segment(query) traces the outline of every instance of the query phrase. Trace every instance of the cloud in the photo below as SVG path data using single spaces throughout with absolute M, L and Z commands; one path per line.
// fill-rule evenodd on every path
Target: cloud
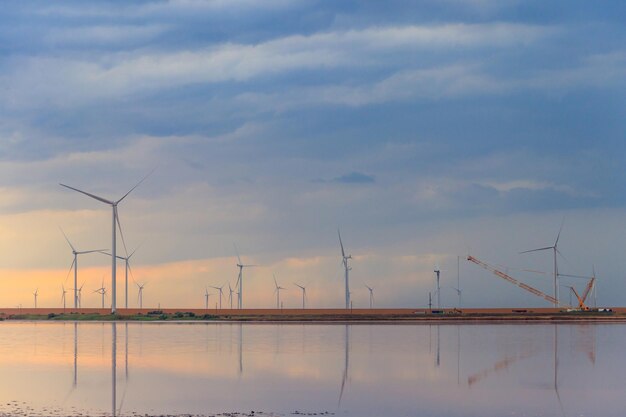
M 167 30 L 169 26 L 163 25 L 96 25 L 96 26 L 61 28 L 51 28 L 45 38 L 45 42 L 54 45 L 62 44 L 63 46 L 74 45 L 81 45 L 94 47 L 98 45 L 123 44 L 127 46 L 132 43 L 139 42 L 145 42 L 154 38 Z
M 62 106 L 73 105 L 96 99 L 126 96 L 152 90 L 159 90 L 199 83 L 240 82 L 294 71 L 317 70 L 345 67 L 377 67 L 384 63 L 380 55 L 405 53 L 416 48 L 424 50 L 493 47 L 502 47 L 536 41 L 554 29 L 544 27 L 502 23 L 490 24 L 449 24 L 434 26 L 375 27 L 358 30 L 326 32 L 309 35 L 291 35 L 254 44 L 222 43 L 194 50 L 182 50 L 171 52 L 140 52 L 107 54 L 96 59 L 51 56 L 15 57 L 7 65 L 7 70 L 0 79 L 0 85 L 9 90 L 9 106 L 16 107 L 44 104 Z M 56 35 L 73 39 L 72 31 L 87 31 L 87 37 L 112 40 L 124 36 L 153 36 L 163 28 L 96 27 L 88 29 L 69 29 Z

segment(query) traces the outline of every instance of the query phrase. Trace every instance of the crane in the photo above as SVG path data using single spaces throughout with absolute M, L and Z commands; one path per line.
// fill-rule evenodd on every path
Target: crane
M 492 266 L 468 254 L 467 260 L 472 262 L 491 272 L 495 275 L 529 292 L 546 300 L 555 305 L 557 302 L 556 298 L 546 294 L 530 286 L 519 281 L 505 273 L 498 270 Z
M 591 309 L 585 304 L 585 301 L 590 292 L 593 287 L 595 281 L 595 277 L 592 277 L 588 283 L 583 293 L 582 297 L 581 297 L 573 286 L 570 286 L 570 288 L 573 292 L 577 299 L 579 304 L 579 308 L 584 311 L 587 311 Z

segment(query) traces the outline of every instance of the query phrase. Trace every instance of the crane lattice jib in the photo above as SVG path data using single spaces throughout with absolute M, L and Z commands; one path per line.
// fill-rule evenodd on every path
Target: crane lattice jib
M 491 272 L 495 275 L 506 280 L 515 285 L 527 291 L 548 301 L 553 304 L 557 304 L 557 300 L 553 297 L 542 292 L 530 286 L 519 281 L 505 273 L 496 269 L 490 265 L 470 255 L 469 254 L 467 260 L 472 262 Z
M 573 286 L 568 287 L 573 291 L 574 294 L 577 299 L 579 304 L 579 308 L 582 310 L 588 310 L 588 307 L 585 305 L 583 297 L 582 299 L 576 290 Z
M 593 287 L 595 281 L 595 277 L 592 277 L 584 291 L 582 298 L 583 301 L 587 301 L 586 300 L 590 292 Z

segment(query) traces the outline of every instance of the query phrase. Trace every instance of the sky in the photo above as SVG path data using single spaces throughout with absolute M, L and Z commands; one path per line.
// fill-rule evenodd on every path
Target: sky
M 33 292 L 39 287 L 39 306 L 60 307 L 62 286 L 74 287 L 68 273 L 73 258 L 60 227 L 78 250 L 111 249 L 111 212 L 106 205 L 58 185 L 62 183 L 117 200 L 149 172 L 155 171 L 118 206 L 127 252 L 134 250 L 129 307 L 137 304 L 137 290 L 132 281 L 145 282 L 144 306 L 203 307 L 205 286 L 236 285 L 236 243 L 244 263 L 259 265 L 244 271 L 244 307 L 275 307 L 273 275 L 286 290 L 281 295 L 284 307 L 300 307 L 300 292 L 293 282 L 306 286 L 309 307 L 337 307 L 343 304 L 343 274 L 337 231 L 340 227 L 347 252 L 352 254 L 351 289 L 354 308 L 369 306 L 368 284 L 373 287 L 376 307 L 425 307 L 435 284 L 433 269 L 441 268 L 442 306 L 457 307 L 457 271 L 462 291 L 461 307 L 549 306 L 544 302 L 464 260 L 469 253 L 548 293 L 552 293 L 551 275 L 517 270 L 551 271 L 551 253 L 518 254 L 524 250 L 553 245 L 561 225 L 559 271 L 587 277 L 596 269 L 598 304 L 626 304 L 625 220 L 626 104 L 626 4 L 620 1 L 448 0 L 396 1 L 176 0 L 133 2 L 47 1 L 17 2 L 4 5 L 0 25 L 0 306 L 33 306 Z M 83 306 L 99 306 L 99 285 L 110 287 L 110 258 L 91 254 L 79 256 L 79 285 L 84 281 Z M 569 303 L 569 285 L 584 289 L 585 279 L 560 279 L 562 300 Z M 118 289 L 118 306 L 125 299 Z

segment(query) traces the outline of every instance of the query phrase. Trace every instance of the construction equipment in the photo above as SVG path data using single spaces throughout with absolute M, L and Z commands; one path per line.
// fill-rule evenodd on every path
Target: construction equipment
M 472 262 L 491 272 L 495 275 L 535 295 L 540 297 L 553 304 L 558 304 L 556 298 L 546 294 L 530 286 L 519 281 L 514 278 L 503 272 L 498 270 L 492 266 L 468 254 L 467 260 Z
M 590 292 L 593 287 L 595 281 L 595 277 L 592 277 L 588 283 L 583 293 L 582 297 L 581 297 L 573 286 L 570 286 L 570 288 L 573 292 L 577 299 L 579 304 L 579 308 L 584 311 L 589 311 L 590 309 L 585 303 L 586 299 Z

